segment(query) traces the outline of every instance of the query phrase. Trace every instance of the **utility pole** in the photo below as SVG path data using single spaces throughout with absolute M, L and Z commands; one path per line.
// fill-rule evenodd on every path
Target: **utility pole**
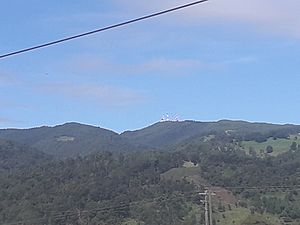
M 204 200 L 205 201 L 201 200 L 201 203 L 204 203 L 205 207 L 205 225 L 209 225 L 209 221 L 208 210 L 208 192 L 206 191 L 203 193 L 199 193 L 199 194 L 204 196 Z
M 209 223 L 209 219 L 208 221 L 209 216 L 208 205 L 208 193 L 209 192 L 205 191 L 205 225 L 212 225 L 210 224 Z
M 212 212 L 212 195 L 215 195 L 209 191 L 206 190 L 204 193 L 198 193 L 201 195 L 205 196 L 204 199 L 205 200 L 200 202 L 204 203 L 205 207 L 205 225 L 213 225 Z
M 209 190 L 208 194 L 209 200 L 209 213 L 210 225 L 214 225 L 213 224 L 212 220 L 213 222 L 212 217 L 212 194 Z

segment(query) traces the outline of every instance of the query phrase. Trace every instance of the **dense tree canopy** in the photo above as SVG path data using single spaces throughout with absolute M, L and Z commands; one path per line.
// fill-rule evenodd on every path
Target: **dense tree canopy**
M 249 139 L 258 142 L 266 140 L 272 135 L 273 140 L 287 135 L 294 127 L 289 127 L 284 130 L 271 126 L 262 130 L 262 133 L 249 132 L 252 125 L 246 129 L 239 123 L 234 124 L 235 128 L 239 129 L 240 133 L 225 129 L 226 121 L 215 124 L 194 124 L 190 122 L 177 125 L 171 124 L 172 132 L 168 136 L 167 142 L 180 133 L 183 125 L 193 129 L 188 135 L 194 134 L 195 130 L 210 129 L 212 133 L 206 136 L 191 136 L 178 144 L 170 145 L 159 150 L 149 151 L 149 147 L 140 146 L 133 148 L 137 152 L 129 151 L 130 145 L 124 145 L 125 150 L 119 149 L 125 139 L 114 134 L 118 141 L 112 151 L 103 151 L 103 145 L 100 152 L 76 157 L 59 160 L 24 144 L 17 144 L 11 141 L 0 141 L 0 223 L 14 225 L 19 221 L 26 225 L 44 224 L 51 225 L 78 225 L 88 224 L 94 225 L 193 225 L 197 222 L 203 222 L 203 206 L 197 193 L 205 188 L 218 187 L 233 194 L 234 201 L 228 203 L 222 197 L 215 202 L 213 208 L 215 214 L 221 216 L 213 222 L 218 225 L 220 219 L 226 219 L 226 211 L 235 209 L 239 207 L 246 208 L 249 212 L 250 218 L 236 225 L 260 224 L 277 225 L 266 220 L 270 215 L 297 223 L 300 218 L 300 195 L 298 191 L 300 184 L 300 154 L 296 141 L 282 153 L 275 156 L 271 153 L 276 146 L 269 146 L 263 149 L 261 154 L 252 146 L 248 149 L 242 148 L 242 142 Z M 156 129 L 157 125 L 148 130 L 142 132 L 141 137 Z M 158 139 L 164 144 L 162 137 L 154 135 Z M 219 127 L 222 131 L 216 132 L 215 127 Z M 88 128 L 95 132 L 100 132 L 96 129 Z M 81 153 L 84 149 L 76 149 Z M 105 145 L 109 148 L 108 141 Z M 90 144 L 87 149 L 92 149 Z

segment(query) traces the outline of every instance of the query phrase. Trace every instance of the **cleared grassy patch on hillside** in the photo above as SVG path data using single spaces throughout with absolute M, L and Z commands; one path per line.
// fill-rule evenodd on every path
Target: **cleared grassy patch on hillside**
M 174 168 L 160 175 L 162 179 L 171 180 L 180 180 L 185 179 L 193 183 L 198 186 L 205 185 L 207 184 L 207 181 L 201 177 L 200 172 L 200 167 L 196 166 L 197 167 L 186 167 Z
M 265 214 L 261 215 L 256 213 L 252 215 L 249 209 L 245 208 L 236 208 L 232 205 L 232 210 L 228 210 L 224 212 L 220 213 L 215 213 L 215 218 L 218 225 L 252 225 L 256 224 L 263 225 L 263 224 L 268 225 L 281 225 L 280 220 L 280 219 L 275 216 L 269 214 Z
M 182 167 L 180 168 L 174 168 L 162 174 L 161 176 L 166 179 L 179 180 L 189 176 L 198 175 L 200 174 L 200 170 L 199 167 Z
M 266 151 L 267 146 L 269 146 L 269 145 L 273 147 L 273 153 L 269 154 L 275 156 L 276 156 L 285 152 L 289 151 L 291 146 L 293 142 L 296 142 L 298 146 L 300 143 L 300 135 L 291 135 L 289 139 L 278 138 L 278 139 L 269 138 L 266 142 L 259 143 L 255 141 L 243 141 L 242 144 L 243 149 L 248 153 L 249 152 L 249 148 L 252 147 L 255 149 L 258 155 L 260 154 L 260 150 Z
M 122 223 L 122 225 L 144 225 L 144 223 L 133 219 L 129 219 L 131 220 L 128 220 Z

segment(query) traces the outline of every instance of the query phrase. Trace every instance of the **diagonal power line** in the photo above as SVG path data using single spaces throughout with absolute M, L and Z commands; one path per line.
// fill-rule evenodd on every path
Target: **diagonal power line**
M 209 1 L 210 0 L 201 0 L 193 2 L 183 5 L 182 5 L 165 10 L 151 14 L 137 18 L 122 22 L 108 26 L 98 29 L 79 34 L 67 37 L 38 45 L 31 47 L 15 51 L 0 55 L 0 59 L 6 58 L 7 57 L 12 56 L 31 51 L 47 47 L 65 42 L 80 38 L 91 35 L 108 30 L 116 28 L 134 23 L 144 20 L 159 16 L 165 14 L 175 11 L 176 11 L 193 6 Z

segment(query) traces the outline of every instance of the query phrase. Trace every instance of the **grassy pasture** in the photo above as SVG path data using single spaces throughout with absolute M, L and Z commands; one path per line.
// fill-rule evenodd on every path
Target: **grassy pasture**
M 215 214 L 215 218 L 217 222 L 217 225 L 251 225 L 258 224 L 277 225 L 281 225 L 280 220 L 279 218 L 273 215 L 269 214 L 265 214 L 261 215 L 256 213 L 252 216 L 250 210 L 245 208 L 236 208 L 232 205 L 232 210 L 228 210 L 222 213 L 217 213 Z
M 292 135 L 287 139 L 279 138 L 274 140 L 273 138 L 269 138 L 266 142 L 259 143 L 255 141 L 243 141 L 242 144 L 241 143 L 243 149 L 248 153 L 250 147 L 252 146 L 256 151 L 259 156 L 260 152 L 261 149 L 265 151 L 268 145 L 272 146 L 274 151 L 273 150 L 272 156 L 276 156 L 285 152 L 289 151 L 290 147 L 294 141 L 295 142 L 296 142 L 298 146 L 300 143 L 300 135 Z

